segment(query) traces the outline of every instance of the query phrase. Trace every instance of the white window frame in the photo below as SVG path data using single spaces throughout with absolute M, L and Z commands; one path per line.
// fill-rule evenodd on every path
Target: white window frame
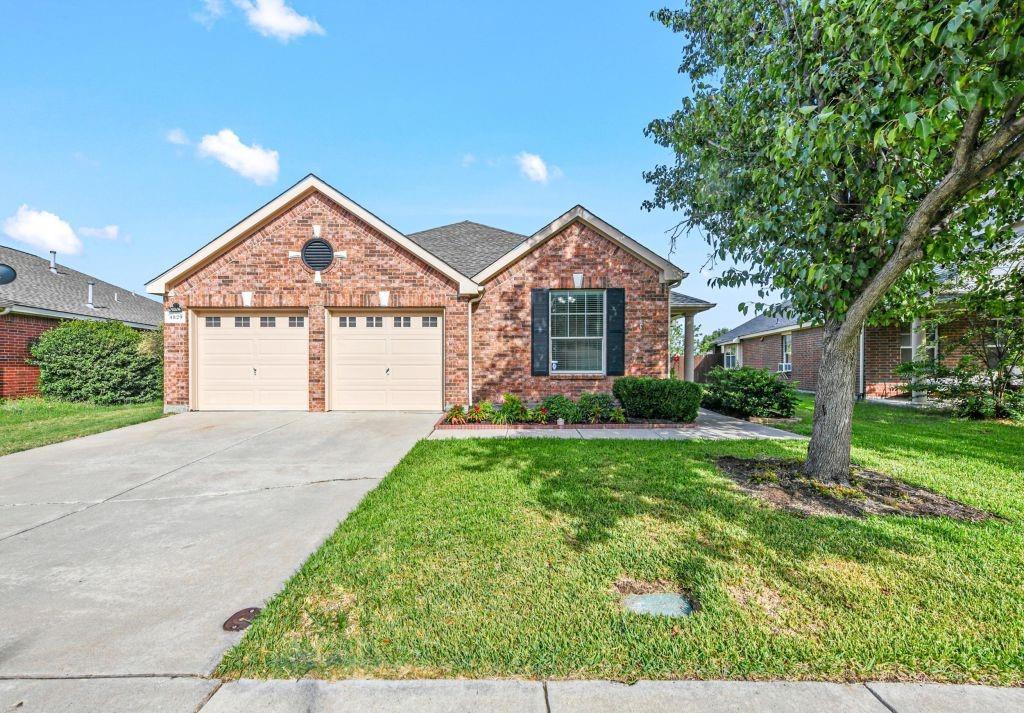
M 548 343 L 549 374 L 583 374 L 606 375 L 607 346 L 607 290 L 595 289 L 560 289 L 549 291 Z M 566 294 L 602 294 L 602 330 L 600 351 L 601 355 L 601 366 L 599 370 L 577 370 L 569 371 L 551 367 L 557 362 L 553 359 L 553 348 L 555 340 L 565 341 L 572 340 L 593 340 L 597 337 L 556 337 L 552 335 L 553 314 L 552 310 L 555 296 Z
M 727 369 L 734 369 L 739 368 L 739 344 L 727 344 L 723 346 L 723 366 Z M 732 366 L 729 365 L 729 357 L 732 357 Z
M 914 338 L 913 323 L 907 323 L 900 326 L 900 363 L 907 363 L 919 360 L 919 354 L 914 354 Z M 937 363 L 940 357 L 939 344 L 939 332 L 938 325 L 934 325 L 931 330 L 924 328 L 921 331 L 925 333 L 925 338 L 919 347 L 918 352 L 931 352 L 933 361 Z M 903 337 L 910 336 L 910 346 L 903 346 Z M 904 350 L 910 351 L 911 357 L 909 360 L 904 360 Z
M 792 371 L 793 333 L 781 334 L 782 360 L 779 365 L 779 372 L 788 373 Z

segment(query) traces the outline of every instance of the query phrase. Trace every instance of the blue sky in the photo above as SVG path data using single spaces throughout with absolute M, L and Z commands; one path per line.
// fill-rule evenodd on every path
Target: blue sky
M 6 3 L 0 79 L 0 242 L 44 255 L 43 243 L 56 241 L 66 264 L 134 290 L 311 171 L 406 233 L 467 219 L 530 234 L 578 202 L 663 255 L 668 251 L 667 232 L 679 218 L 670 212 L 644 213 L 640 203 L 652 193 L 640 174 L 672 156 L 642 135 L 649 120 L 670 114 L 688 88 L 677 72 L 680 40 L 651 20 L 644 2 L 521 1 L 516 3 L 415 2 L 365 3 L 306 0 L 183 0 L 179 2 L 57 2 Z M 753 298 L 753 290 L 711 290 L 700 272 L 708 252 L 703 241 L 694 236 L 682 239 L 672 260 L 692 274 L 680 289 L 720 305 L 697 319 L 707 329 L 743 322 L 735 305 Z

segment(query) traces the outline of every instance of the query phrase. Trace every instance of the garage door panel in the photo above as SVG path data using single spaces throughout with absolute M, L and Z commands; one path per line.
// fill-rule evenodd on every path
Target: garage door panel
M 198 338 L 196 407 L 207 410 L 306 410 L 308 406 L 308 330 L 304 322 L 302 327 L 289 326 L 288 315 L 261 315 L 249 313 L 249 327 L 234 327 L 235 313 L 202 315 L 198 321 Z M 207 324 L 206 316 L 218 318 L 221 326 L 216 326 L 217 319 L 210 320 L 213 324 Z M 272 316 L 274 321 L 260 320 L 261 316 Z
M 443 333 L 440 315 L 431 315 L 436 327 L 423 328 L 421 314 L 376 313 L 355 315 L 355 327 L 350 326 L 349 315 L 331 318 L 331 337 L 330 384 L 331 408 L 337 410 L 440 410 L 442 403 L 443 371 Z M 381 327 L 367 327 L 367 317 L 381 317 Z

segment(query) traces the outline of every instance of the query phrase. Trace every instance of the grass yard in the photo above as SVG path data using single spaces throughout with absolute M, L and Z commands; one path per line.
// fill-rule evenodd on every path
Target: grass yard
M 16 452 L 159 418 L 163 415 L 163 403 L 157 402 L 136 405 L 114 406 L 97 406 L 88 404 L 59 402 L 40 398 L 29 398 L 17 400 L 0 401 L 0 456 Z
M 800 456 L 802 443 L 515 440 L 422 441 L 304 565 L 220 664 L 218 675 L 254 677 L 389 677 L 670 678 L 907 679 L 1024 684 L 1024 427 L 970 423 L 875 406 L 857 407 L 855 460 L 1000 514 L 1004 519 L 972 524 L 944 519 L 797 517 L 770 508 L 734 490 L 711 462 L 715 456 Z M 622 611 L 611 585 L 622 575 L 642 580 L 670 579 L 699 599 L 702 610 L 684 620 L 642 618 Z

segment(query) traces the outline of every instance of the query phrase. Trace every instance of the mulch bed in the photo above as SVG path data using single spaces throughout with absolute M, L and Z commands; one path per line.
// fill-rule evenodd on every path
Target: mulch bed
M 803 475 L 800 462 L 780 459 L 742 459 L 730 456 L 716 458 L 716 465 L 743 491 L 778 508 L 803 516 L 833 515 L 863 517 L 870 514 L 921 517 L 946 517 L 973 523 L 1000 518 L 993 514 L 956 501 L 928 489 L 912 485 L 875 471 L 855 467 L 851 469 L 850 487 L 828 486 L 815 482 Z

